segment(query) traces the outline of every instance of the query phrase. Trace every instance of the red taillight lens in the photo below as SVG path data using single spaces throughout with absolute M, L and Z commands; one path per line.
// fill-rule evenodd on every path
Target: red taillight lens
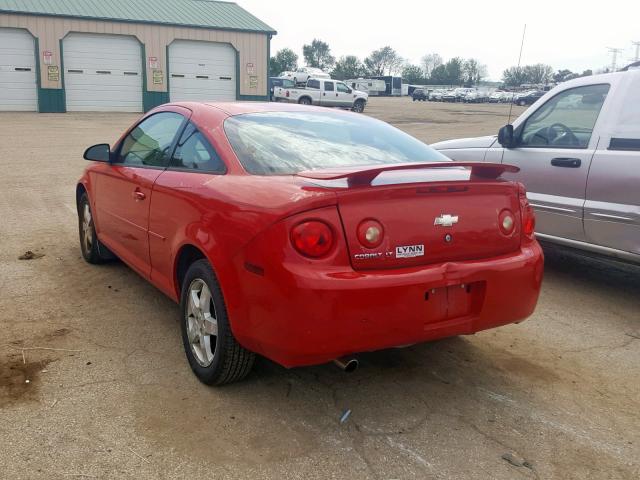
M 358 239 L 363 246 L 367 248 L 376 248 L 381 244 L 384 236 L 384 230 L 381 224 L 375 220 L 369 219 L 361 222 L 358 227 L 357 232 Z
M 286 95 L 287 98 L 291 97 L 290 96 L 290 92 L 287 90 L 285 95 Z
M 318 258 L 326 255 L 331 249 L 334 242 L 332 229 L 325 223 L 320 221 L 313 220 L 297 224 L 291 231 L 291 241 L 296 250 L 303 255 L 312 258 Z
M 515 228 L 515 217 L 510 210 L 504 209 L 499 215 L 499 227 L 502 233 L 507 236 L 512 234 Z
M 535 214 L 531 206 L 528 201 L 526 194 L 526 190 L 523 184 L 519 183 L 519 195 L 521 211 L 522 221 L 522 229 L 523 235 L 531 239 L 533 238 L 535 230 Z

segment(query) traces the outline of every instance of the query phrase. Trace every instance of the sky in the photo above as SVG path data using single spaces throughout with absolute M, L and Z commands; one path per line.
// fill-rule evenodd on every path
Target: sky
M 488 68 L 488 80 L 500 80 L 504 69 L 517 64 L 523 30 L 526 22 L 526 32 L 521 64 L 548 63 L 556 70 L 564 68 L 580 72 L 587 69 L 597 70 L 611 65 L 610 47 L 624 49 L 618 57 L 618 67 L 625 65 L 636 55 L 632 41 L 640 41 L 640 0 L 579 1 L 569 0 L 523 2 L 515 0 L 508 2 L 500 0 L 488 2 L 460 0 L 453 2 L 434 2 L 409 0 L 383 1 L 307 0 L 298 2 L 277 0 L 234 0 L 241 6 L 271 26 L 278 32 L 271 42 L 271 54 L 282 48 L 292 48 L 299 56 L 299 64 L 303 63 L 302 46 L 317 38 L 329 43 L 333 56 L 355 55 L 362 59 L 372 51 L 386 45 L 392 46 L 402 57 L 415 64 L 427 53 L 438 53 L 446 60 L 451 57 L 476 58 Z

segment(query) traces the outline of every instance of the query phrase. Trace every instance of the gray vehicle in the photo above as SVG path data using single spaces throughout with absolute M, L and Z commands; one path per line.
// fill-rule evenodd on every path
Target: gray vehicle
M 518 166 L 521 172 L 503 175 L 508 179 L 522 182 L 526 186 L 530 202 L 535 209 L 537 218 L 536 232 L 539 239 L 640 264 L 640 69 L 623 72 L 585 77 L 562 83 L 537 101 L 510 125 L 501 128 L 497 136 L 444 141 L 431 145 L 454 160 L 500 162 Z

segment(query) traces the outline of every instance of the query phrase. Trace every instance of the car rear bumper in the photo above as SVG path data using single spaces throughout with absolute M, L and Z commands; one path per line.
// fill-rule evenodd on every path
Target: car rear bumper
M 514 254 L 475 261 L 453 262 L 396 270 L 357 271 L 346 269 L 318 272 L 310 269 L 304 264 L 280 264 L 281 271 L 252 272 L 242 267 L 239 280 L 243 305 L 229 311 L 235 336 L 242 345 L 287 367 L 320 364 L 345 355 L 417 343 L 451 336 L 471 334 L 483 330 L 523 320 L 533 312 L 537 302 L 543 274 L 543 254 L 538 242 L 532 242 Z M 280 280 L 276 283 L 268 279 L 272 276 Z

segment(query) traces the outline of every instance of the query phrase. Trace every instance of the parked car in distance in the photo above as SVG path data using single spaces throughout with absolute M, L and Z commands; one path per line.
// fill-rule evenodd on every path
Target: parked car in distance
M 358 90 L 354 90 L 343 82 L 337 80 L 312 78 L 307 81 L 306 87 L 290 88 L 276 87 L 274 91 L 274 97 L 276 101 L 281 102 L 297 103 L 305 105 L 315 105 L 329 107 L 347 108 L 360 113 L 364 111 L 368 100 L 368 94 Z
M 447 90 L 442 93 L 441 97 L 441 101 L 446 102 L 456 102 L 458 97 L 455 90 L 451 89 L 452 90 Z
M 415 101 L 427 101 L 428 96 L 424 89 L 422 88 L 417 88 L 413 90 L 412 95 L 412 100 Z
M 442 97 L 445 92 L 444 90 L 440 89 L 435 89 L 429 93 L 429 98 L 428 96 L 429 101 L 442 101 Z
M 462 101 L 466 103 L 483 103 L 489 101 L 489 96 L 485 90 L 472 90 L 463 94 Z
M 270 77 L 269 82 L 270 100 L 273 101 L 274 99 L 274 91 L 275 87 L 294 88 L 295 86 L 294 81 L 287 78 L 275 77 Z
M 316 78 L 322 78 L 331 79 L 330 75 L 320 69 L 311 67 L 299 67 L 296 71 L 292 72 L 283 72 L 282 76 L 289 79 L 293 80 L 296 85 L 305 84 L 311 77 Z
M 496 91 L 492 93 L 491 93 L 488 99 L 489 104 L 490 103 L 499 103 L 503 101 L 504 95 L 507 92 Z
M 531 91 L 514 97 L 513 102 L 514 103 L 520 106 L 524 106 L 531 105 L 544 95 L 546 92 L 538 90 L 536 91 Z
M 584 77 L 561 83 L 543 96 L 510 125 L 503 127 L 497 136 L 451 140 L 431 145 L 455 160 L 501 162 L 521 167 L 519 172 L 504 174 L 512 180 L 521 182 L 527 187 L 529 199 L 537 214 L 537 236 L 542 240 L 630 262 L 640 263 L 640 83 L 640 69 L 622 72 Z
M 534 234 L 534 217 L 522 186 L 501 177 L 517 168 L 502 164 L 455 163 L 418 140 L 384 122 L 362 115 L 313 107 L 268 103 L 188 103 L 163 104 L 137 120 L 112 147 L 104 143 L 88 148 L 84 156 L 92 161 L 77 184 L 76 193 L 81 253 L 88 263 L 100 263 L 115 255 L 179 305 L 182 340 L 189 365 L 201 382 L 218 385 L 240 380 L 250 372 L 256 353 L 287 367 L 321 364 L 346 355 L 466 334 L 520 321 L 532 314 L 538 298 L 543 272 L 543 256 Z

